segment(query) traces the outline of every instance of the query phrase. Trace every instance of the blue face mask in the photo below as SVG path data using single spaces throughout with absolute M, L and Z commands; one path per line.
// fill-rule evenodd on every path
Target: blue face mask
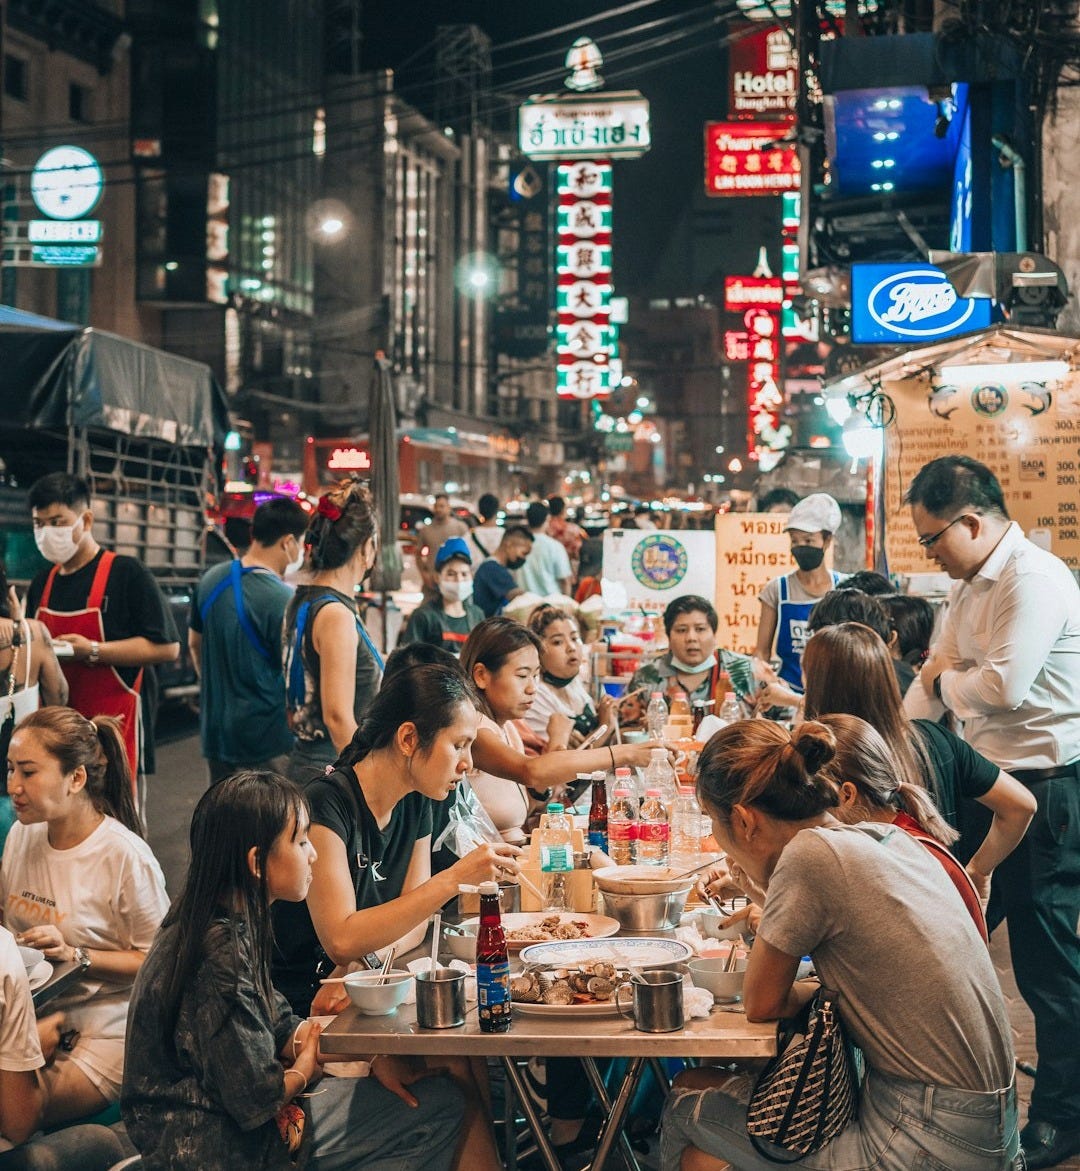
M 695 674 L 706 671 L 710 671 L 715 666 L 717 661 L 715 654 L 711 655 L 701 663 L 694 666 L 685 664 L 672 653 L 671 658 L 671 664 L 674 670 L 683 674 Z

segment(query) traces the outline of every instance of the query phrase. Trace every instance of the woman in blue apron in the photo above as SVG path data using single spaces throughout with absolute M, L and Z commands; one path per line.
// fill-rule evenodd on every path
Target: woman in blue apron
M 383 661 L 364 626 L 357 607 L 356 592 L 376 564 L 378 553 L 377 522 L 370 493 L 360 480 L 346 480 L 321 497 L 304 539 L 312 572 L 311 583 L 298 588 L 285 614 L 284 665 L 289 715 L 296 742 L 289 764 L 289 775 L 300 783 L 325 771 L 349 742 L 381 684 Z
M 819 599 L 838 585 L 845 575 L 828 570 L 823 562 L 841 521 L 841 511 L 836 501 L 825 493 L 815 493 L 803 499 L 791 509 L 785 526 L 790 538 L 792 554 L 799 568 L 770 582 L 759 596 L 761 607 L 754 661 L 755 674 L 764 685 L 758 695 L 758 706 L 798 707 L 803 689 L 801 659 L 807 636 L 806 626 L 811 611 Z M 773 670 L 773 656 L 780 661 L 778 670 Z

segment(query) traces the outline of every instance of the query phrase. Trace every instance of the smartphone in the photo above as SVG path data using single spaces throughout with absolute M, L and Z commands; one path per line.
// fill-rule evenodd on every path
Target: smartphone
M 363 955 L 363 961 L 368 968 L 373 971 L 381 970 L 382 966 L 382 961 L 377 953 L 373 952 Z
M 605 736 L 609 730 L 607 724 L 601 724 L 581 742 L 578 750 L 584 750 L 591 747 Z

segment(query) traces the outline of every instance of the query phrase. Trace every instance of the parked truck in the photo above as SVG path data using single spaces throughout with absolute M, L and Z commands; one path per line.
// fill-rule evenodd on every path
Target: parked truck
M 27 494 L 30 485 L 45 473 L 62 470 L 85 477 L 91 484 L 95 535 L 101 544 L 138 559 L 154 575 L 169 601 L 181 635 L 182 657 L 175 663 L 157 667 L 157 681 L 163 698 L 193 694 L 198 687 L 186 649 L 187 619 L 193 589 L 206 566 L 231 555 L 208 521 L 208 510 L 220 488 L 223 446 L 228 424 L 227 402 L 209 367 L 120 337 L 0 307 L 0 554 L 10 579 L 21 589 L 45 564 L 34 543 Z

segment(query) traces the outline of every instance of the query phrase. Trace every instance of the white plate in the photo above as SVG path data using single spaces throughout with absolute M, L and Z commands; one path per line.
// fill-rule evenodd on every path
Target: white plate
M 29 984 L 31 992 L 35 991 L 44 985 L 51 977 L 53 973 L 53 965 L 47 960 L 41 960 L 28 974 Z
M 618 1011 L 614 1001 L 561 1005 L 551 1005 L 513 1001 L 513 1012 L 526 1016 L 579 1016 L 594 1017 L 615 1015 Z M 629 999 L 623 999 L 628 1009 L 630 1005 Z
M 676 939 L 644 937 L 591 939 L 533 944 L 523 948 L 520 954 L 523 962 L 529 964 L 557 966 L 570 966 L 588 961 L 607 961 L 622 967 L 629 963 L 641 969 L 672 967 L 691 958 L 694 953 L 690 946 Z
M 586 924 L 586 935 L 583 940 L 601 940 L 616 935 L 620 929 L 620 925 L 616 919 L 606 916 L 589 913 L 564 912 L 558 914 L 560 921 Z M 503 914 L 501 920 L 504 930 L 533 926 L 554 915 L 555 913 L 534 912 L 524 913 Z M 480 920 L 474 917 L 462 921 L 459 926 L 469 934 L 475 936 Z M 539 945 L 533 941 L 517 941 L 508 939 L 507 944 L 509 952 L 515 952 L 527 947 Z M 582 940 L 571 940 L 567 941 L 549 941 L 564 944 L 570 942 L 581 942 Z

